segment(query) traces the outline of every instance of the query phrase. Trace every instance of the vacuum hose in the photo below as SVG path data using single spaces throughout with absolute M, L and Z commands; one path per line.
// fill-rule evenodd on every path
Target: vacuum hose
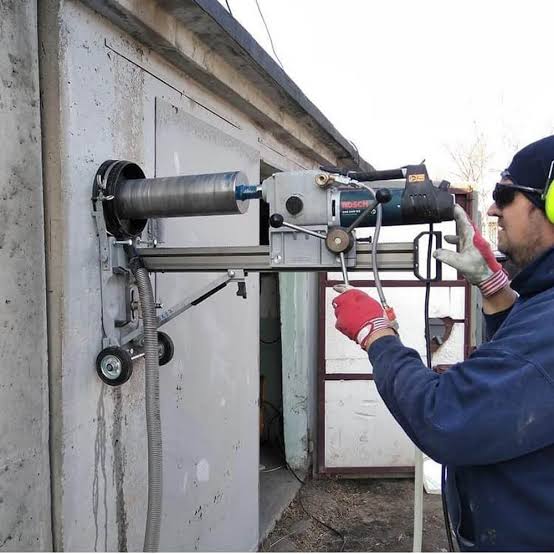
M 147 516 L 144 543 L 144 552 L 157 552 L 159 548 L 162 498 L 162 448 L 159 391 L 159 367 L 157 329 L 158 325 L 152 288 L 148 272 L 137 255 L 131 259 L 130 266 L 138 286 L 143 321 L 145 361 L 145 396 L 148 454 L 148 499 Z

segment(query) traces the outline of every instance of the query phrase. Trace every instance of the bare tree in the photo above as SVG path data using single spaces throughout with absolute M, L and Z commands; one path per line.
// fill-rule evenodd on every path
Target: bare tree
M 447 149 L 451 158 L 455 165 L 455 169 L 452 174 L 464 182 L 473 184 L 478 187 L 482 182 L 490 156 L 488 151 L 486 138 L 482 132 L 477 132 L 473 140 L 469 145 L 463 146 L 459 146 L 455 149 L 451 148 Z
M 492 228 L 486 214 L 486 208 L 489 201 L 490 193 L 489 189 L 485 184 L 485 178 L 491 158 L 491 153 L 488 146 L 485 134 L 474 123 L 474 136 L 470 143 L 464 144 L 458 143 L 455 147 L 449 146 L 446 147 L 454 166 L 452 172 L 452 176 L 464 183 L 472 186 L 478 193 L 478 208 L 481 217 L 479 218 L 482 231 L 491 242 L 496 243 L 496 228 Z
M 491 158 L 484 133 L 476 129 L 475 136 L 469 145 L 459 145 L 455 148 L 448 147 L 448 152 L 454 164 L 455 168 L 452 174 L 463 182 L 468 183 L 475 187 L 479 191 L 480 201 L 481 199 L 481 192 L 486 193 L 483 189 L 483 178 L 487 169 L 487 165 Z

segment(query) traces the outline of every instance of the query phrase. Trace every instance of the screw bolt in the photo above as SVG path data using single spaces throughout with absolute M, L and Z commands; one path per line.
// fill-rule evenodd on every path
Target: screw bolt
M 315 176 L 315 183 L 317 186 L 321 188 L 325 188 L 331 181 L 331 177 L 328 175 L 324 173 L 320 173 Z

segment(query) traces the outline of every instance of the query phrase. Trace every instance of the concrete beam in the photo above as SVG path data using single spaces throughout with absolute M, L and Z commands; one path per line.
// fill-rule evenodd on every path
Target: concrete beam
M 37 1 L 20 0 L 16 2 L 0 2 L 0 152 L 0 349 L 2 377 L 0 383 L 0 545 L 1 551 L 50 551 L 52 547 L 50 528 L 50 496 L 47 346 L 46 333 L 45 263 L 43 213 L 43 191 L 41 171 L 41 139 L 37 33 Z
M 141 0 L 81 0 L 86 4 L 126 32 L 162 56 L 206 87 L 246 114 L 260 127 L 270 132 L 278 140 L 291 145 L 304 155 L 320 163 L 329 163 L 351 168 L 371 169 L 370 165 L 362 159 L 349 141 L 340 134 L 285 73 L 255 41 L 238 22 L 231 17 L 215 0 L 162 0 L 145 2 Z

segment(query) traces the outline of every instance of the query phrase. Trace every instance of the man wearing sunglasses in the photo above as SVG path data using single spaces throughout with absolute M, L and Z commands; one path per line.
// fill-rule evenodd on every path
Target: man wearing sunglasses
M 416 445 L 435 460 L 447 466 L 446 496 L 451 525 L 461 551 L 554 551 L 554 320 L 554 270 L 554 199 L 546 194 L 554 178 L 554 135 L 531 144 L 516 154 L 494 191 L 488 214 L 498 218 L 498 246 L 521 270 L 511 283 L 486 242 L 461 208 L 455 208 L 458 251 L 436 250 L 435 257 L 457 269 L 482 292 L 488 340 L 467 359 L 440 375 L 427 368 L 416 351 L 403 345 L 386 318 L 379 303 L 360 290 L 350 289 L 334 299 L 336 327 L 368 352 L 378 390 L 390 411 Z

